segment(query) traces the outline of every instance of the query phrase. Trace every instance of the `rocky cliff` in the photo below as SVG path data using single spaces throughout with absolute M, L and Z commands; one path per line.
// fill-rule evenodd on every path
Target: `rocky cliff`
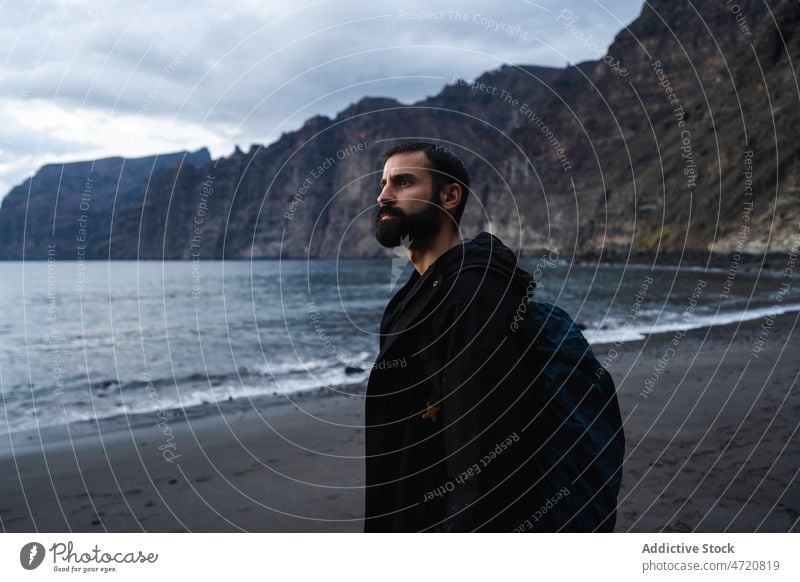
M 136 215 L 163 177 L 172 174 L 179 168 L 205 167 L 212 159 L 206 148 L 193 153 L 183 152 L 130 159 L 116 157 L 84 162 L 45 165 L 32 177 L 13 189 L 3 200 L 0 209 L 0 259 L 43 259 L 49 256 L 64 259 L 82 258 L 93 259 L 108 258 L 108 242 L 115 229 L 123 228 L 119 218 Z M 125 253 L 125 258 L 136 257 L 136 245 Z M 137 231 L 138 224 L 126 224 Z
M 799 89 L 794 69 L 800 56 L 800 9 L 795 1 L 739 0 L 735 3 L 651 0 L 638 18 L 617 35 L 605 58 L 559 69 L 509 64 L 471 81 L 454 79 L 437 95 L 408 106 L 388 98 L 365 98 L 331 118 L 318 116 L 268 146 L 256 145 L 215 161 L 198 154 L 145 167 L 136 179 L 129 160 L 123 164 L 129 173 L 122 189 L 111 168 L 102 184 L 96 179 L 87 229 L 89 258 L 381 257 L 388 252 L 373 241 L 371 230 L 380 176 L 380 152 L 394 140 L 416 138 L 446 142 L 466 158 L 474 187 L 462 224 L 466 236 L 488 228 L 526 255 L 554 246 L 562 257 L 588 256 L 623 260 L 631 255 L 705 262 L 712 252 L 782 253 L 796 244 L 800 178 Z M 57 238 L 61 249 L 72 249 L 88 163 L 46 166 L 30 181 L 12 190 L 0 208 L 0 250 L 5 258 L 43 258 L 47 239 Z M 580 23 L 564 14 L 559 21 L 570 35 L 580 31 Z

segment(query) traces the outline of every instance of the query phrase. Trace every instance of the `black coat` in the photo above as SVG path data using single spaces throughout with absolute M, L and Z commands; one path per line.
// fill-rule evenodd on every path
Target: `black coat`
M 532 300 L 534 284 L 530 275 L 516 266 L 516 256 L 496 237 L 485 232 L 444 252 L 421 277 L 416 271 L 390 301 L 381 322 L 380 351 L 369 377 L 366 402 L 366 494 L 364 531 L 613 531 L 625 443 L 614 383 L 595 358 L 585 338 L 562 309 Z

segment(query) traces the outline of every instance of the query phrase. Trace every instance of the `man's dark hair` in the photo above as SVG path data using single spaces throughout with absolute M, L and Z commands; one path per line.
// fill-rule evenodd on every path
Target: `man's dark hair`
M 421 141 L 411 141 L 397 144 L 384 152 L 382 156 L 384 162 L 393 155 L 401 153 L 423 151 L 426 155 L 432 176 L 433 191 L 434 195 L 438 194 L 445 186 L 454 182 L 460 185 L 462 193 L 461 201 L 453 212 L 453 220 L 459 225 L 468 197 L 470 180 L 468 172 L 464 163 L 452 150 L 443 146 Z

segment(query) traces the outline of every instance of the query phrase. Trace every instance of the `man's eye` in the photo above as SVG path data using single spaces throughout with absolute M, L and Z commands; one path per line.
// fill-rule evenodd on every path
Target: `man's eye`
M 410 181 L 406 179 L 401 179 L 397 182 L 401 185 L 405 185 L 410 184 Z

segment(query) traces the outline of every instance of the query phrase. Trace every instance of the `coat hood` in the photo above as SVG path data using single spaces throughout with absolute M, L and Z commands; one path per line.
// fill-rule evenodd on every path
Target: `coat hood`
M 511 278 L 514 291 L 521 295 L 531 295 L 536 285 L 532 277 L 529 273 L 518 266 L 518 259 L 514 252 L 493 234 L 483 231 L 471 239 L 463 241 L 442 254 L 434 263 L 436 269 L 445 282 L 456 276 L 460 271 L 473 268 L 488 269 L 501 273 L 505 278 Z
M 451 287 L 460 273 L 468 269 L 492 270 L 502 275 L 505 280 L 510 280 L 508 291 L 514 296 L 521 298 L 527 297 L 529 301 L 533 299 L 535 288 L 535 282 L 530 274 L 517 266 L 517 256 L 495 236 L 485 231 L 472 238 L 461 242 L 452 247 L 439 256 L 421 276 L 414 268 L 405 285 L 394 295 L 388 304 L 381 322 L 380 331 L 381 342 L 378 360 L 382 359 L 398 336 L 397 330 L 403 330 L 411 328 L 416 320 L 426 313 L 426 308 L 435 297 L 447 292 Z

